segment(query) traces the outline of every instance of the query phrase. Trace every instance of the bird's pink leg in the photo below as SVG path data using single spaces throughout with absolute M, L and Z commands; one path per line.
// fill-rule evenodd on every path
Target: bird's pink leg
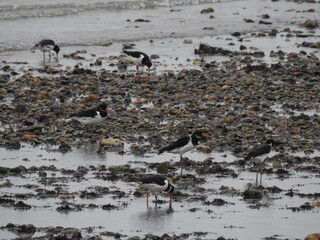
M 139 72 L 139 65 L 136 65 L 136 71 Z

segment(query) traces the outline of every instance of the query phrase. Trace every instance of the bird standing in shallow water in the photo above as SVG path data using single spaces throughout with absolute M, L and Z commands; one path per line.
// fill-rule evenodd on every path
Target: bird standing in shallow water
M 275 147 L 276 142 L 274 140 L 270 139 L 269 141 L 268 139 L 265 143 L 259 144 L 256 145 L 251 148 L 249 153 L 244 157 L 244 160 L 247 161 L 251 159 L 254 159 L 253 163 L 258 169 L 259 167 L 259 171 L 257 171 L 256 180 L 256 186 L 258 186 L 258 175 L 260 171 L 260 185 L 262 185 L 262 168 L 264 164 L 265 159 L 261 159 L 261 158 L 269 153 L 270 153 L 271 150 L 274 145 Z
M 35 47 L 40 49 L 43 53 L 43 58 L 45 61 L 45 52 L 47 52 L 49 53 L 49 57 L 51 60 L 51 56 L 50 54 L 51 50 L 55 51 L 56 53 L 56 57 L 58 61 L 58 54 L 60 50 L 59 46 L 55 44 L 55 42 L 53 40 L 49 39 L 44 39 L 42 40 L 33 47 Z
M 199 142 L 203 137 L 208 137 L 208 135 L 204 133 L 201 132 L 203 131 L 196 130 L 191 136 L 187 136 L 180 138 L 177 140 L 171 143 L 167 146 L 161 149 L 160 149 L 158 154 L 162 154 L 164 152 L 176 153 L 180 155 L 180 159 L 183 159 L 182 155 L 186 152 L 192 150 Z
M 158 154 L 162 154 L 163 152 L 167 152 L 179 154 L 181 163 L 182 163 L 183 160 L 187 160 L 186 159 L 182 157 L 184 153 L 191 150 L 197 145 L 198 145 L 200 140 L 205 137 L 208 137 L 208 135 L 199 130 L 196 130 L 191 136 L 187 136 L 180 138 L 177 140 L 171 143 L 167 146 L 159 150 Z M 180 173 L 182 176 L 182 166 L 181 169 L 181 173 Z
M 141 188 L 145 189 L 148 191 L 147 196 L 147 205 L 148 207 L 148 202 L 149 192 L 153 193 L 155 196 L 156 201 L 155 203 L 157 206 L 157 201 L 158 201 L 157 197 L 157 193 L 160 192 L 164 192 L 169 193 L 169 197 L 170 201 L 169 204 L 169 208 L 172 208 L 172 194 L 174 191 L 174 187 L 167 179 L 162 176 L 158 175 L 152 175 L 150 176 L 144 177 L 140 179 L 141 184 Z
M 142 52 L 138 51 L 129 51 L 123 50 L 123 54 L 124 52 L 136 65 L 136 69 L 138 73 L 139 71 L 139 66 L 147 66 L 149 74 L 151 69 L 152 63 L 148 55 Z
M 97 125 L 103 123 L 106 119 L 107 116 L 110 111 L 107 107 L 106 103 L 101 103 L 98 107 L 89 109 L 75 113 L 71 115 L 71 120 L 79 122 L 84 125 L 87 126 Z

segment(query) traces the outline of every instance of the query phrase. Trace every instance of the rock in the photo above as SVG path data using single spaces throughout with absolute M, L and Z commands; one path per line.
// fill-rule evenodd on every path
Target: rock
M 228 204 L 228 202 L 222 199 L 216 198 L 214 200 L 210 202 L 211 201 L 207 201 L 203 203 L 206 205 L 211 205 L 218 206 L 222 206 L 226 204 Z
M 22 104 L 18 104 L 15 108 L 15 111 L 19 113 L 24 113 L 28 111 L 28 109 L 26 105 Z
M 245 200 L 250 199 L 258 199 L 258 200 L 262 199 L 263 196 L 261 191 L 257 189 L 248 189 L 244 191 L 242 195 L 243 195 L 243 197 Z
M 107 138 L 109 139 L 104 139 L 100 141 L 100 145 L 104 145 L 109 146 L 120 145 L 124 143 L 119 139 Z
M 102 43 L 101 46 L 106 47 L 108 47 L 112 45 L 112 43 L 108 42 L 104 42 L 106 43 Z
M 310 234 L 306 237 L 305 238 L 304 240 L 320 240 L 320 233 L 312 233 L 314 234 Z
M 72 150 L 72 149 L 67 143 L 63 142 L 62 141 L 59 147 L 59 151 L 63 152 L 64 153 L 65 153 Z
M 208 45 L 204 44 L 200 44 L 198 49 L 195 49 L 195 54 L 200 54 L 217 55 L 227 55 L 231 53 L 231 51 L 227 50 L 222 49 L 224 48 L 216 47 L 212 47 Z
M 21 166 L 18 166 L 14 168 L 11 169 L 10 172 L 16 174 L 21 174 L 22 172 L 26 172 L 27 170 L 24 166 L 20 165 Z
M 315 48 L 320 48 L 320 41 L 318 42 L 313 43 L 312 47 Z
M 10 79 L 10 75 L 8 74 L 1 74 L 0 77 L 0 84 L 4 84 L 8 82 Z
M 210 7 L 209 8 L 201 10 L 201 12 L 199 13 L 203 14 L 210 13 L 214 12 L 214 9 Z
M 272 23 L 273 22 L 268 22 L 261 20 L 260 19 L 259 24 L 271 25 Z
M 170 166 L 170 163 L 168 162 L 163 162 L 162 164 L 161 162 L 157 168 L 157 173 L 162 174 L 167 174 Z
M 106 204 L 102 206 L 103 211 L 104 210 L 108 210 L 108 211 L 116 209 L 118 209 L 118 207 L 114 205 L 110 204 Z
M 238 37 L 242 36 L 241 35 L 241 33 L 239 32 L 235 32 L 231 34 L 231 36 Z
M 136 19 L 135 22 L 152 22 L 150 20 L 140 19 Z
M 302 25 L 302 26 L 310 29 L 314 29 L 318 27 L 319 25 L 317 21 L 313 20 L 309 20 L 305 21 Z
M 190 39 L 186 39 L 182 42 L 185 44 L 192 44 L 194 42 Z
M 247 47 L 243 45 L 240 45 L 239 49 L 242 51 L 247 49 Z
M 16 209 L 20 209 L 27 210 L 33 208 L 31 206 L 27 204 L 22 201 L 18 201 L 14 206 Z
M 38 136 L 36 135 L 29 134 L 25 134 L 22 136 L 22 140 L 28 140 L 26 141 L 33 140 L 34 140 L 38 138 Z
M 16 150 L 21 148 L 21 143 L 17 140 L 15 141 L 10 141 L 5 143 L 5 148 L 8 149 L 16 149 Z
M 247 23 L 253 23 L 255 22 L 251 19 L 243 19 L 243 21 L 245 21 Z

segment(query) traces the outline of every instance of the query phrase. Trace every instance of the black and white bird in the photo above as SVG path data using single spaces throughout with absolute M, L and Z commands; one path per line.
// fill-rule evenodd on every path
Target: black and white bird
M 260 170 L 257 172 L 256 179 L 256 186 L 258 186 L 258 175 L 260 171 L 260 185 L 262 185 L 262 168 L 264 164 L 264 160 L 266 160 L 262 158 L 266 157 L 264 156 L 271 152 L 272 148 L 272 147 L 276 145 L 276 143 L 274 140 L 270 139 L 264 143 L 258 144 L 252 147 L 249 152 L 244 158 L 245 161 L 247 161 L 251 159 L 253 159 L 253 164 Z
M 34 234 L 36 231 L 36 227 L 32 224 L 28 224 L 18 225 L 8 224 L 7 227 L 8 231 L 12 232 L 13 233 L 21 239 L 24 240 L 30 240 L 33 238 L 31 238 Z
M 151 69 L 152 63 L 148 55 L 142 52 L 138 51 L 128 51 L 123 49 L 123 53 L 125 53 L 130 59 L 131 60 L 136 64 L 136 69 L 138 73 L 139 71 L 139 66 L 146 66 L 148 69 L 149 74 Z
M 109 111 L 110 112 L 111 112 L 107 107 L 106 103 L 101 103 L 100 105 L 95 108 L 93 108 L 85 110 L 75 113 L 71 115 L 71 119 L 72 121 L 76 121 L 86 126 L 89 126 L 98 125 L 104 122 L 105 121 Z
M 50 39 L 44 39 L 42 40 L 33 47 L 38 48 L 43 52 L 43 57 L 45 60 L 45 52 L 48 52 L 49 56 L 50 60 L 51 58 L 50 52 L 53 50 L 56 54 L 56 58 L 58 59 L 58 54 L 60 50 L 59 46 L 52 40 Z
M 183 159 L 183 154 L 191 150 L 197 145 L 198 145 L 200 140 L 205 137 L 208 137 L 208 135 L 199 130 L 196 130 L 191 136 L 187 136 L 180 138 L 177 140 L 171 143 L 167 146 L 159 150 L 158 154 L 163 154 L 161 153 L 168 152 L 178 154 L 180 155 L 180 160 Z
M 172 208 L 172 194 L 174 191 L 174 187 L 165 177 L 158 175 L 153 175 L 145 177 L 139 179 L 140 183 L 140 187 L 148 191 L 147 196 L 147 205 L 148 207 L 148 202 L 149 192 L 154 194 L 155 196 L 156 201 L 155 203 L 156 205 L 158 200 L 157 197 L 157 193 L 162 192 L 168 193 L 170 202 L 169 203 L 169 208 Z

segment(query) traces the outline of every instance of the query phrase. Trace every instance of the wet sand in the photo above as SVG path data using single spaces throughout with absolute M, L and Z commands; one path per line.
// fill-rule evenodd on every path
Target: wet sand
M 15 119 L 2 121 L 1 134 L 0 162 L 3 168 L 1 180 L 1 202 L 0 239 L 14 239 L 14 235 L 4 227 L 9 223 L 19 224 L 32 223 L 38 228 L 34 239 L 54 239 L 68 228 L 78 228 L 67 235 L 69 240 L 74 232 L 79 231 L 84 239 L 93 239 L 94 235 L 106 239 L 163 239 L 217 239 L 222 236 L 227 239 L 303 239 L 309 234 L 318 232 L 319 200 L 319 140 L 317 136 L 319 120 L 319 101 L 316 97 L 319 89 L 317 70 L 320 54 L 318 48 L 302 47 L 303 42 L 317 42 L 319 38 L 319 28 L 311 30 L 298 25 L 315 16 L 313 12 L 300 12 L 312 6 L 319 13 L 319 4 L 299 4 L 281 1 L 277 2 L 261 1 L 265 11 L 253 12 L 251 6 L 239 8 L 240 2 L 226 3 L 222 8 L 231 13 L 230 18 L 222 19 L 218 9 L 214 13 L 221 23 L 212 25 L 216 27 L 211 36 L 154 38 L 134 42 L 137 48 L 160 57 L 153 60 L 154 66 L 150 76 L 146 73 L 136 74 L 134 65 L 129 65 L 127 70 L 118 70 L 119 54 L 124 42 L 116 41 L 110 47 L 92 46 L 63 46 L 60 61 L 43 62 L 41 52 L 28 50 L 1 53 L 1 74 L 7 74 L 5 66 L 10 66 L 17 76 L 12 75 L 9 83 L 3 83 L 5 91 L 21 81 L 22 88 L 29 89 L 22 79 L 29 79 L 25 72 L 32 70 L 31 77 L 40 76 L 44 86 L 35 86 L 31 81 L 30 88 L 53 89 L 54 94 L 62 86 L 55 80 L 70 76 L 71 81 L 85 85 L 82 75 L 73 75 L 72 70 L 75 65 L 98 72 L 83 77 L 90 78 L 105 74 L 111 77 L 105 82 L 96 81 L 97 86 L 109 86 L 112 90 L 114 101 L 109 101 L 114 112 L 107 124 L 96 130 L 95 135 L 83 133 L 83 127 L 64 123 L 65 115 L 42 125 L 44 132 L 40 133 L 39 142 L 21 140 L 22 135 L 27 132 L 27 127 Z M 246 200 L 245 193 L 250 183 L 254 185 L 256 174 L 250 163 L 240 163 L 246 151 L 254 142 L 263 140 L 263 135 L 275 137 L 282 142 L 282 146 L 270 154 L 266 172 L 263 176 L 263 187 L 255 189 L 262 198 Z M 130 178 L 135 175 L 156 173 L 159 165 L 167 161 L 170 167 L 163 174 L 171 179 L 177 190 L 173 199 L 173 209 L 168 209 L 168 197 L 164 194 L 158 197 L 165 202 L 147 207 L 145 198 L 139 195 L 139 185 Z M 191 129 L 201 127 L 208 131 L 210 138 L 197 149 L 185 154 L 193 162 L 184 171 L 184 177 L 180 177 L 179 157 L 172 154 L 156 155 L 160 146 Z M 241 45 L 248 47 L 239 55 L 195 55 L 194 51 L 202 43 L 236 52 Z M 203 92 L 210 91 L 211 96 L 200 95 L 207 100 L 198 105 L 198 100 L 189 88 L 194 86 L 193 81 L 198 81 L 200 86 L 206 86 Z M 122 139 L 123 145 L 101 148 L 99 142 L 106 137 Z M 37 99 L 31 109 L 40 108 L 39 114 L 46 113 L 45 107 L 54 103 L 53 99 Z M 259 88 L 280 94 L 262 104 L 258 99 L 245 100 L 250 96 L 266 97 Z M 176 91 L 181 91 L 182 100 L 187 93 L 197 106 L 187 100 L 183 110 L 176 102 Z M 12 110 L 16 105 L 18 96 L 6 94 L 2 100 Z M 116 87 L 130 92 L 132 101 L 128 106 L 120 101 L 122 94 Z M 272 25 L 258 24 L 259 14 L 270 13 Z M 239 29 L 233 17 L 239 13 L 241 18 L 252 18 L 256 23 L 242 23 Z M 257 51 L 265 53 L 263 57 L 253 57 L 249 64 L 245 52 L 251 53 Z M 291 87 L 313 101 L 301 100 L 298 93 L 290 95 L 286 89 Z M 284 76 L 266 87 L 265 79 L 276 78 L 276 70 Z M 181 8 L 187 12 L 198 12 L 208 5 Z M 162 108 L 172 114 L 163 115 L 159 123 L 155 113 Z M 7 149 L 18 138 L 22 146 L 17 150 Z M 248 91 L 238 92 L 243 89 L 253 91 L 242 99 L 242 105 L 236 102 L 237 93 L 241 99 Z M 81 95 L 90 91 L 78 89 L 76 101 L 84 100 Z M 77 51 L 83 59 L 66 58 L 69 54 Z M 59 148 L 63 141 L 72 149 L 64 152 Z M 78 105 L 66 105 L 65 111 L 71 112 Z M 47 68 L 58 69 L 58 74 L 46 73 Z M 272 29 L 278 29 L 276 36 L 268 36 Z M 269 54 L 280 50 L 284 52 L 284 56 Z M 280 70 L 272 67 L 280 62 L 284 67 Z M 239 38 L 230 35 L 237 31 L 242 32 Z M 50 124 L 55 127 L 56 133 L 48 130 Z M 297 66 L 308 65 L 308 72 Z M 93 65 L 98 59 L 102 59 L 101 65 Z M 297 75 L 285 71 L 291 67 Z M 204 172 L 219 167 L 217 172 Z M 167 96 L 158 89 L 172 93 Z M 7 108 L 3 108 L 3 114 L 10 112 Z M 210 85 L 204 85 L 204 76 Z M 112 97 L 101 94 L 106 100 Z M 248 83 L 238 83 L 238 78 Z M 44 171 L 47 177 L 39 176 Z M 291 59 L 294 52 L 298 57 Z M 157 102 L 160 97 L 165 103 Z M 266 124 L 259 124 L 267 119 Z

